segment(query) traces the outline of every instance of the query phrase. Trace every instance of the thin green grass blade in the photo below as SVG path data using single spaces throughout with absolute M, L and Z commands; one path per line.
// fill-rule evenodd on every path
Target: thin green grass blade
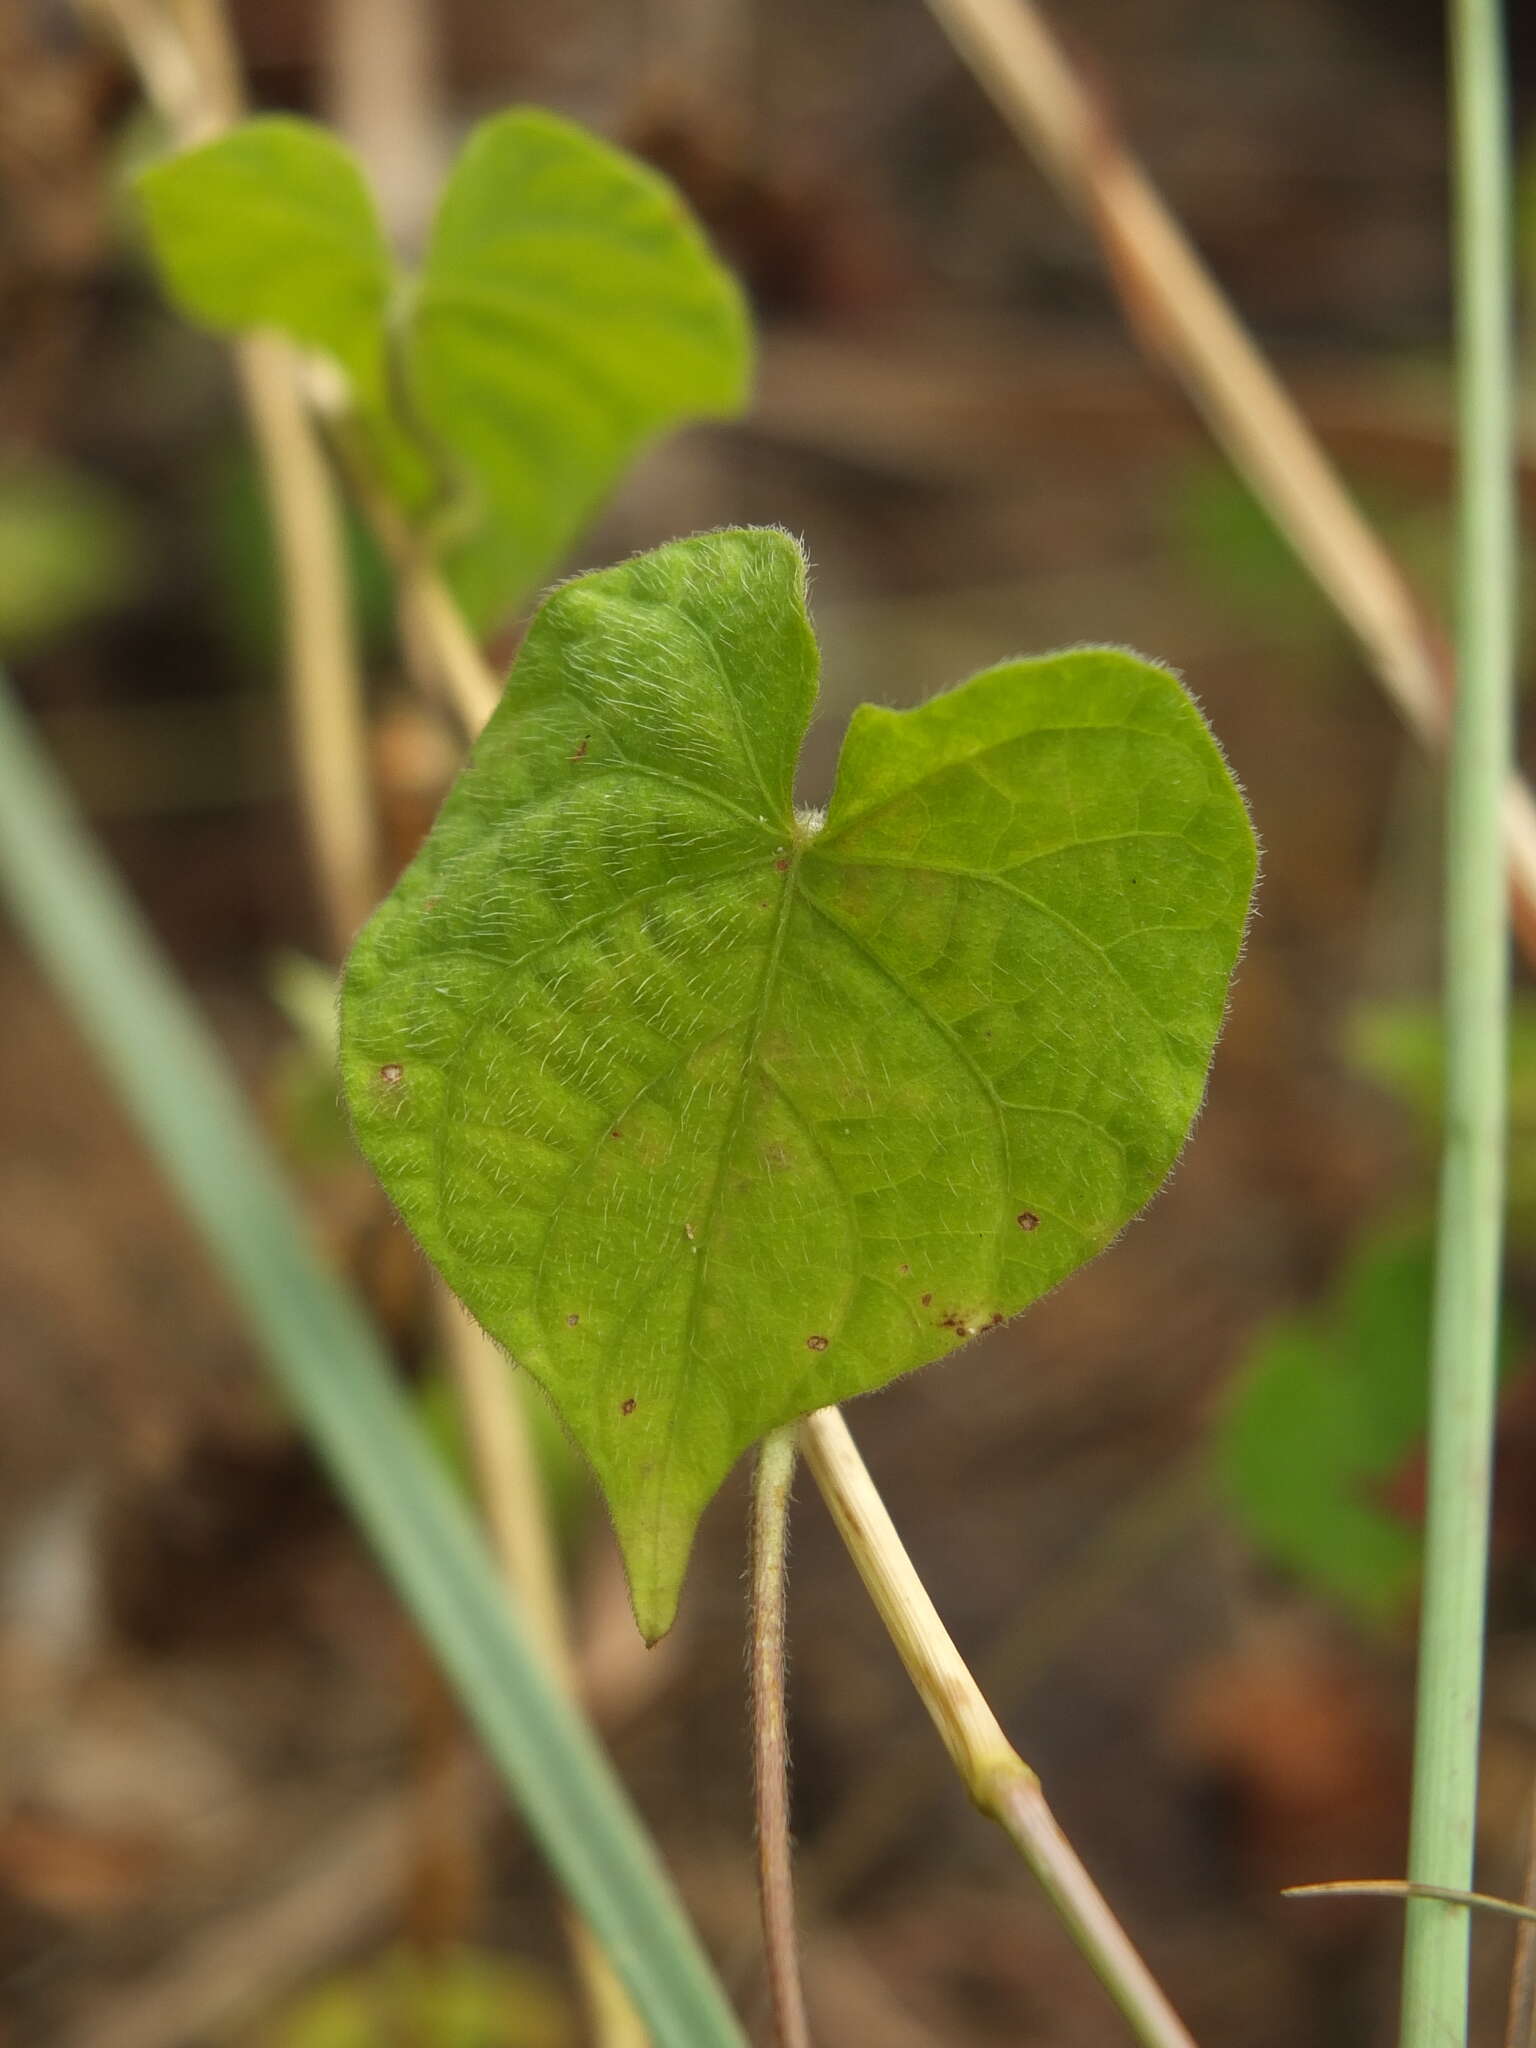
M 102 1062 L 247 1314 L 274 1372 L 381 1561 L 442 1663 L 566 1889 L 603 1944 L 655 2039 L 671 2048 L 743 2048 L 744 2041 L 652 1848 L 586 1727 L 544 1673 L 468 1519 L 419 1435 L 366 1320 L 315 1258 L 280 1177 L 211 1038 L 179 989 L 124 892 L 92 846 L 0 676 L 0 891 Z
M 1509 112 L 1499 0 L 1451 0 L 1460 439 L 1458 678 L 1447 805 L 1445 899 L 1445 1109 L 1432 1352 L 1426 1541 L 1409 1876 L 1418 1885 L 1467 1891 L 1473 1875 L 1506 1146 L 1509 976 L 1508 888 L 1501 808 L 1512 756 L 1517 558 Z M 1401 2048 L 1457 2048 L 1468 2039 L 1469 1915 L 1433 1896 L 1415 1896 L 1407 1906 Z

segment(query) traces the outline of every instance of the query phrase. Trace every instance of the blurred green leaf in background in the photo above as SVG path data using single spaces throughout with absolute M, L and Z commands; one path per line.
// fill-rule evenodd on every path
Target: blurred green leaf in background
M 1311 1588 L 1369 1623 L 1387 1625 L 1403 1620 L 1417 1592 L 1423 1539 L 1410 1489 L 1403 1489 L 1426 1433 L 1433 1254 L 1428 1232 L 1395 1230 L 1368 1237 L 1356 1248 L 1326 1304 L 1310 1314 L 1277 1321 L 1260 1333 L 1230 1389 L 1216 1428 L 1213 1453 L 1218 1480 L 1247 1535 L 1260 1552 Z M 1506 1311 L 1504 1357 L 1507 1366 L 1519 1341 L 1519 1329 Z
M 0 658 L 24 653 L 94 615 L 119 605 L 134 595 L 142 570 L 142 551 L 130 513 L 109 488 L 76 471 L 54 463 L 0 462 Z
M 530 2048 L 574 2048 L 578 2036 L 568 2007 L 551 1981 L 533 1966 L 464 1950 L 427 1955 L 401 1949 L 346 1975 L 335 1977 L 297 2002 L 280 2021 L 262 2030 L 247 2048 Z

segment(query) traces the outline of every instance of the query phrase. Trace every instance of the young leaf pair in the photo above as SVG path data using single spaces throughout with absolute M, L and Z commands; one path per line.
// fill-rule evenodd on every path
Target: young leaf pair
M 384 487 L 433 532 L 459 599 L 482 625 L 508 612 L 557 562 L 647 440 L 685 418 L 732 415 L 745 401 L 752 357 L 743 297 L 668 183 L 631 158 L 543 110 L 519 109 L 489 119 L 472 136 L 448 180 L 419 274 L 398 271 L 355 158 L 324 129 L 294 118 L 263 116 L 148 170 L 139 182 L 152 249 L 172 296 L 190 317 L 224 332 L 269 327 L 330 358 L 346 374 L 354 429 Z
M 777 1425 L 926 1363 L 1022 1309 L 1109 1242 L 1167 1174 L 1199 1101 L 1247 911 L 1255 851 L 1243 804 L 1195 707 L 1166 671 L 1109 649 L 1001 665 L 912 713 L 857 712 L 825 823 L 794 811 L 792 781 L 817 682 L 800 550 L 780 532 L 705 535 L 563 587 L 539 611 L 510 686 L 425 847 L 356 946 L 343 997 L 345 1088 L 361 1143 L 418 1239 L 474 1313 L 547 1389 L 602 1482 L 624 1547 L 639 1623 L 650 1639 L 670 1625 L 697 1518 L 740 1451 Z M 376 471 L 441 541 L 459 593 L 482 621 L 532 587 L 644 439 L 683 416 L 732 411 L 742 400 L 749 350 L 740 297 L 661 180 L 550 115 L 517 111 L 485 124 L 453 172 L 419 278 L 398 278 L 355 163 L 321 129 L 263 119 L 145 174 L 150 237 L 173 294 L 193 316 L 222 329 L 273 325 L 340 364 Z M 460 539 L 443 516 L 443 490 L 470 498 Z

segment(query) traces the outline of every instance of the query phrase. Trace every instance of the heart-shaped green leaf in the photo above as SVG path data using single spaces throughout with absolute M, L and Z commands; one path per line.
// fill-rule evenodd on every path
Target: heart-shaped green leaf
M 619 476 L 651 438 L 689 418 L 730 416 L 745 403 L 751 362 L 750 328 L 742 296 L 670 184 L 645 166 L 546 111 L 522 108 L 486 120 L 470 139 L 447 184 L 422 271 L 412 283 L 396 272 L 356 161 L 326 130 L 290 117 L 263 117 L 150 169 L 140 180 L 150 241 L 172 296 L 191 317 L 225 332 L 268 325 L 336 358 L 348 372 L 362 430 L 392 487 L 411 511 L 435 517 L 446 494 L 463 498 L 439 534 L 451 580 L 475 617 L 487 622 L 509 609 L 557 562 Z
M 778 531 L 740 531 L 689 539 L 558 589 L 537 614 L 505 696 L 420 854 L 357 942 L 342 995 L 344 1083 L 361 1143 L 424 1248 L 483 1323 L 544 1385 L 597 1472 L 624 1546 L 639 1623 L 650 1639 L 669 1626 L 697 1518 L 737 1455 L 772 1427 L 927 1363 L 1028 1305 L 1109 1242 L 1163 1180 L 1199 1103 L 1246 914 L 1256 855 L 1243 803 L 1197 710 L 1171 674 L 1118 651 L 1092 649 L 996 667 L 912 712 L 856 711 L 826 822 L 794 813 L 791 786 L 818 670 L 799 548 Z

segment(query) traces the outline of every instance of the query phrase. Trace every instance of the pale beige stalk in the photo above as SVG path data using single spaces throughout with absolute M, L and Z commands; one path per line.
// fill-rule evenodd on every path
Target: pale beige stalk
M 332 949 L 343 954 L 376 901 L 380 877 L 379 839 L 369 770 L 365 701 L 353 619 L 343 529 L 335 487 L 301 388 L 298 353 L 276 334 L 242 337 L 231 345 L 236 375 L 267 494 L 282 590 L 287 719 L 306 830 Z M 239 67 L 222 13 L 204 0 L 175 0 L 174 11 L 145 0 L 93 0 L 94 10 L 112 24 L 136 65 L 145 88 L 176 138 L 187 147 L 211 139 L 242 113 Z
M 301 790 L 302 809 L 334 954 L 342 956 L 376 903 L 381 880 L 381 858 L 371 782 L 365 703 L 354 626 L 344 540 L 334 484 L 299 386 L 294 350 L 277 335 L 252 335 L 234 344 L 235 367 L 269 499 L 280 571 L 287 656 L 289 729 Z
M 1470 1890 L 1400 1879 L 1342 1880 L 1286 1887 L 1281 1894 L 1285 1898 L 1314 1899 L 1333 1897 L 1385 1897 L 1403 1901 L 1430 1900 L 1485 1912 L 1526 1923 L 1536 1922 L 1536 1906 Z
M 962 1781 L 979 1810 L 999 1823 L 1019 1850 L 1070 1934 L 1146 2048 L 1193 2048 L 1191 2037 L 1053 1818 L 1035 1772 L 1018 1756 L 936 1611 L 837 1408 L 815 1412 L 801 1426 L 801 1447 L 850 1555 Z

